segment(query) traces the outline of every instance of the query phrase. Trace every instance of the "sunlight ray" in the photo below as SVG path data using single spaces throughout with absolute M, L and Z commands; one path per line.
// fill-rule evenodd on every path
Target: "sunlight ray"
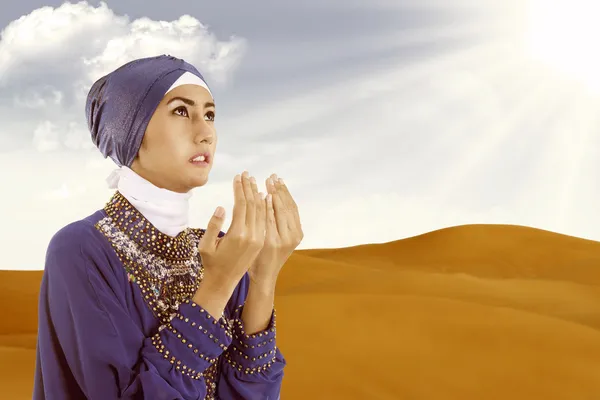
M 400 50 L 418 45 L 422 46 L 434 44 L 438 44 L 442 41 L 459 40 L 481 38 L 505 28 L 505 21 L 490 22 L 489 20 L 483 21 L 468 21 L 458 24 L 453 22 L 443 25 L 420 26 L 377 32 L 348 38 L 352 40 L 340 40 L 339 36 L 321 38 L 317 41 L 309 41 L 298 43 L 292 50 L 313 50 L 317 48 L 321 48 L 333 57 L 338 53 L 345 54 L 351 51 L 356 54 L 358 49 L 368 49 L 373 52 Z M 270 40 L 269 44 L 279 44 L 288 47 L 288 39 L 284 36 Z
M 572 133 L 564 135 L 571 138 L 564 147 L 566 161 L 563 173 L 564 183 L 557 199 L 558 217 L 558 225 L 567 228 L 570 221 L 573 217 L 578 206 L 576 199 L 585 198 L 583 195 L 586 191 L 586 184 L 591 184 L 593 179 L 597 176 L 597 170 L 584 168 L 587 161 L 586 153 L 589 146 L 598 145 L 591 140 L 598 137 L 598 116 L 600 108 L 598 102 L 592 102 L 587 99 L 583 98 L 573 119 L 570 129 Z
M 568 102 L 564 102 L 558 122 L 545 136 L 544 152 L 538 158 L 537 165 L 531 174 L 529 180 L 533 183 L 529 186 L 529 191 L 523 194 L 523 201 L 533 205 L 537 203 L 541 207 L 545 208 L 547 214 L 555 216 L 548 221 L 559 229 L 567 229 L 573 217 L 578 206 L 577 199 L 583 199 L 593 195 L 588 187 L 594 182 L 597 171 L 593 166 L 586 168 L 586 163 L 591 161 L 591 157 L 587 157 L 589 146 L 598 146 L 598 137 L 599 121 L 598 110 L 600 105 L 598 101 L 591 101 L 588 96 L 571 96 Z M 563 107 L 568 104 L 569 109 Z
M 415 106 L 402 111 L 398 116 L 399 122 L 407 119 L 424 118 L 431 120 L 440 121 L 440 117 L 447 118 L 447 108 L 457 104 L 472 103 L 468 110 L 469 118 L 452 118 L 441 122 L 444 128 L 443 133 L 437 136 L 435 141 L 430 145 L 439 148 L 446 148 L 447 146 L 471 135 L 468 128 L 472 126 L 478 126 L 482 119 L 489 119 L 501 111 L 501 101 L 495 93 L 494 86 L 498 82 L 510 81 L 506 76 L 514 76 L 515 68 L 520 64 L 515 59 L 506 59 L 501 53 L 493 58 L 487 58 L 480 66 L 476 64 L 477 60 L 465 63 L 469 65 L 462 66 L 454 71 L 447 71 L 447 82 L 452 85 L 446 97 L 437 96 L 433 98 L 427 98 L 420 100 L 416 98 L 411 100 Z M 426 110 L 423 110 L 422 102 L 426 104 Z M 432 110 L 438 111 L 432 114 Z
M 363 102 L 370 102 L 374 99 L 387 93 L 400 92 L 405 88 L 432 75 L 454 68 L 458 65 L 466 65 L 474 60 L 489 60 L 505 50 L 505 44 L 500 40 L 494 43 L 482 43 L 421 61 L 407 64 L 401 55 L 391 66 L 383 66 L 369 73 L 351 77 L 345 77 L 327 86 L 305 92 L 287 99 L 277 99 L 268 104 L 261 104 L 235 116 L 228 121 L 219 124 L 220 131 L 231 131 L 237 134 L 258 138 L 269 135 L 277 131 L 283 131 L 334 113 L 339 110 Z M 273 118 L 265 119 L 264 114 L 274 116 Z
M 527 108 L 523 103 L 532 104 L 536 98 L 540 101 L 540 106 L 530 110 L 532 114 L 535 122 L 529 124 L 529 129 L 525 131 L 517 130 L 514 135 L 507 135 L 506 140 L 510 139 L 521 140 L 521 146 L 526 145 L 530 145 L 531 149 L 532 159 L 536 157 L 536 151 L 541 141 L 545 140 L 545 126 L 552 117 L 564 111 L 564 99 L 567 94 L 571 92 L 570 88 L 562 87 L 554 91 L 554 96 L 544 95 L 552 90 L 546 86 L 545 92 L 539 85 L 537 92 L 523 100 L 520 109 Z M 530 199 L 524 198 L 524 194 L 529 192 L 531 180 L 526 178 L 522 177 L 520 181 L 515 183 L 512 187 L 512 192 L 519 192 L 515 200 L 510 204 L 504 204 L 497 210 L 511 210 L 508 214 L 504 215 L 503 219 L 491 221 L 492 223 L 523 224 L 529 224 L 533 226 L 531 217 L 533 213 L 528 208 L 531 204 Z M 442 207 L 433 215 L 440 215 L 436 218 L 444 219 L 444 207 Z M 523 182 L 527 182 L 526 191 L 519 190 Z M 525 220 L 520 220 L 515 219 L 517 215 L 523 216 L 527 216 Z M 448 204 L 442 197 L 440 204 Z M 511 188 L 506 186 L 502 189 L 511 191 Z M 459 185 L 455 185 L 454 190 L 459 190 Z M 465 221 L 465 223 L 477 222 L 475 221 Z M 544 96 L 536 94 L 541 92 Z M 541 225 L 536 227 L 544 228 Z
M 542 80 L 535 80 L 534 75 L 525 75 L 519 80 L 513 80 L 510 84 L 515 94 L 522 93 L 522 86 L 533 80 L 533 84 L 526 97 L 522 98 L 520 102 L 514 105 L 508 114 L 502 117 L 502 122 L 498 121 L 494 126 L 487 126 L 483 132 L 474 136 L 474 140 L 462 152 L 455 166 L 446 170 L 436 183 L 435 195 L 443 199 L 448 197 L 459 185 L 463 184 L 468 177 L 483 161 L 488 159 L 490 155 L 501 143 L 519 133 L 513 130 L 519 121 L 531 115 L 532 110 L 536 110 L 540 102 L 546 101 L 548 90 L 547 84 Z
M 355 0 L 351 0 L 344 3 L 344 7 L 357 7 L 361 8 L 370 7 L 375 7 L 379 9 L 404 10 L 418 10 L 435 11 L 463 9 L 489 7 L 494 5 L 492 0 L 414 0 L 410 1 L 402 0 L 372 0 L 367 3 L 363 1 Z M 321 0 L 318 5 L 324 5 L 339 6 L 339 2 L 332 0 Z M 507 3 L 515 0 L 503 0 Z

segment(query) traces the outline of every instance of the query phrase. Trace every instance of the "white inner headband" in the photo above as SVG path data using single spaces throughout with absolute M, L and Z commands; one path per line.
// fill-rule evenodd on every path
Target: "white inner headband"
M 179 77 L 166 92 L 165 95 L 177 87 L 182 85 L 191 84 L 198 85 L 205 88 L 209 93 L 213 97 L 214 97 L 211 92 L 206 83 L 202 79 L 195 75 L 187 71 Z

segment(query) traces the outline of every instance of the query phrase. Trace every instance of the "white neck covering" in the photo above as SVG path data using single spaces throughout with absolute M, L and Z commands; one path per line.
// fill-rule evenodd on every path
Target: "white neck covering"
M 157 187 L 124 165 L 109 177 L 109 185 L 114 188 L 116 182 L 116 188 L 149 222 L 161 232 L 172 237 L 176 236 L 188 227 L 189 219 L 189 199 L 192 195 L 192 191 L 185 193 L 179 193 Z
M 191 192 L 179 193 L 158 187 L 142 177 L 126 166 L 122 166 L 111 173 L 107 179 L 109 188 L 118 190 L 151 224 L 164 234 L 174 237 L 187 228 L 189 223 L 189 200 L 192 194 Z M 165 95 L 175 88 L 182 85 L 191 84 L 202 86 L 212 94 L 204 81 L 197 76 L 186 71 L 167 91 Z

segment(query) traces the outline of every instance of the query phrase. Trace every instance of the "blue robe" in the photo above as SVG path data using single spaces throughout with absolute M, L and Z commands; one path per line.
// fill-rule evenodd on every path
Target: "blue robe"
M 203 275 L 203 266 L 197 249 L 204 230 L 187 229 L 174 238 L 158 232 L 118 191 L 105 207 L 82 220 L 69 224 L 54 235 L 48 248 L 39 301 L 39 326 L 33 400 L 78 399 L 102 400 L 119 399 L 263 399 L 278 400 L 286 362 L 276 344 L 275 309 L 266 331 L 251 335 L 245 334 L 241 315 L 248 289 L 248 274 L 240 281 L 221 318 L 217 320 L 191 300 Z

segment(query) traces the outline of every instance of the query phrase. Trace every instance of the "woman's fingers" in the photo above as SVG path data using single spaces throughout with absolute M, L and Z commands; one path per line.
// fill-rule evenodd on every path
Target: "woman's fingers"
M 245 222 L 246 228 L 245 233 L 249 235 L 253 235 L 256 223 L 256 204 L 254 196 L 251 185 L 249 173 L 245 170 L 242 175 L 243 189 L 244 194 L 246 203 L 246 207 Z
M 273 174 L 265 181 L 269 198 L 263 198 L 259 191 L 254 177 L 250 177 L 248 172 L 244 171 L 242 175 L 237 177 L 239 181 L 234 181 L 235 201 L 232 228 L 237 227 L 240 234 L 246 233 L 247 237 L 262 242 L 267 237 L 279 237 L 281 242 L 285 242 L 301 235 L 301 228 L 298 207 L 285 183 Z
M 275 202 L 274 197 L 276 193 L 275 187 L 271 177 L 270 177 L 265 180 L 265 184 L 267 189 L 268 196 L 267 201 L 267 224 L 271 225 L 266 228 L 271 230 L 268 232 L 277 237 L 280 236 L 280 227 L 277 223 L 277 215 L 275 211 Z
M 277 243 L 277 238 L 279 234 L 278 232 L 273 205 L 273 198 L 271 193 L 267 194 L 265 205 L 266 203 L 265 224 L 266 224 L 265 229 L 265 233 L 267 242 L 272 243 Z
M 300 221 L 297 204 L 295 202 L 283 180 L 280 177 L 275 183 L 276 190 L 280 197 L 285 207 L 287 214 L 288 220 L 287 225 L 290 230 L 300 229 Z
M 265 218 L 266 208 L 265 199 L 263 198 L 263 194 L 258 192 L 258 188 L 255 177 L 251 177 L 250 180 L 252 190 L 255 203 L 256 214 L 255 215 L 255 230 L 254 232 L 257 238 L 262 242 L 264 242 L 265 228 Z
M 233 181 L 234 201 L 233 213 L 232 218 L 232 222 L 229 231 L 233 233 L 237 232 L 241 232 L 244 227 L 246 219 L 246 203 L 242 181 L 241 175 L 236 175 Z
M 285 206 L 277 190 L 273 177 L 271 176 L 267 181 L 268 189 L 272 196 L 273 207 L 274 211 L 275 219 L 279 236 L 283 239 L 286 237 L 288 229 L 287 220 L 288 216 L 286 211 Z
M 266 229 L 266 195 L 260 191 L 258 194 L 258 199 L 259 205 L 257 215 L 257 231 L 260 238 L 264 240 Z

